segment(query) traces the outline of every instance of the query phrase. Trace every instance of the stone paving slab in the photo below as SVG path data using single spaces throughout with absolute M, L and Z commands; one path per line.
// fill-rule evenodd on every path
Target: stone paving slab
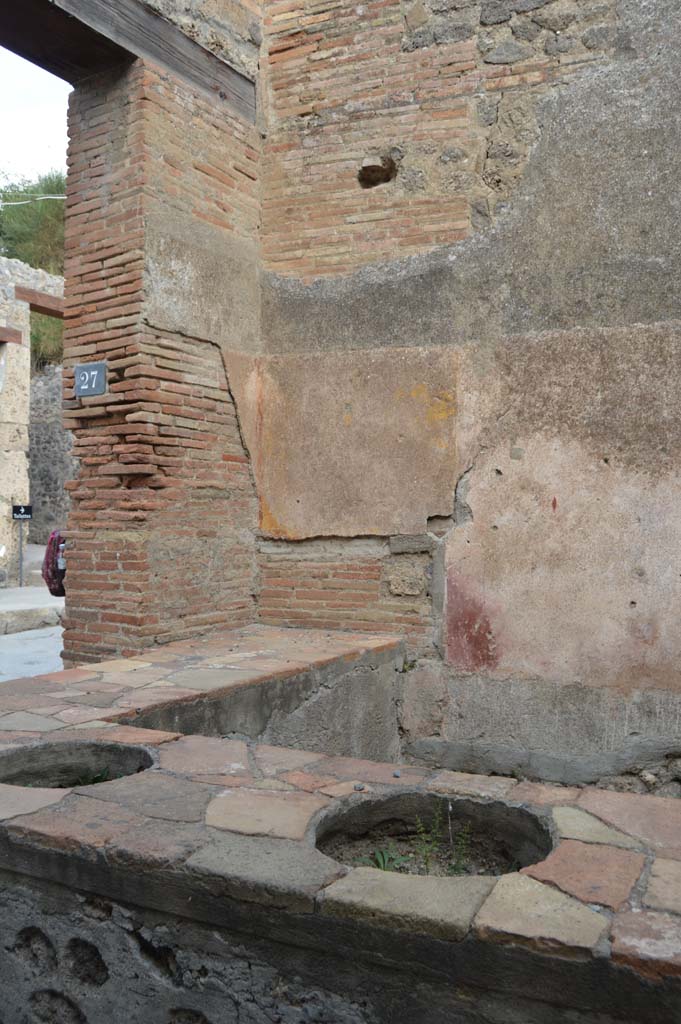
M 319 897 L 319 907 L 322 914 L 365 920 L 401 931 L 429 934 L 441 939 L 458 941 L 465 937 L 478 910 L 495 885 L 495 879 L 490 877 L 449 878 L 411 876 L 378 870 L 370 867 L 358 867 L 323 891 Z
M 0 635 L 4 635 L 59 625 L 64 609 L 64 597 L 53 597 L 44 584 L 39 586 L 31 586 L 20 588 L 8 588 L 0 589 Z
M 480 937 L 510 943 L 526 943 L 533 948 L 566 952 L 570 951 L 593 952 L 607 933 L 610 922 L 605 916 L 585 906 L 579 901 L 553 888 L 520 874 L 508 874 L 501 877 L 475 919 L 475 930 Z

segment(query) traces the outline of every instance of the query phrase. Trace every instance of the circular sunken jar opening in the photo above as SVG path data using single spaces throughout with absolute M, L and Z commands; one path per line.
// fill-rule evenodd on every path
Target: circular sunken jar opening
M 69 742 L 65 741 L 16 748 L 0 752 L 0 783 L 28 787 L 66 788 L 96 784 L 135 774 L 153 766 L 152 756 L 143 747 L 124 744 L 101 742 Z
M 319 821 L 316 834 L 316 844 L 319 850 L 340 863 L 355 866 L 367 866 L 410 874 L 449 876 L 474 875 L 502 875 L 543 860 L 551 851 L 553 844 L 547 824 L 538 816 L 522 808 L 508 806 L 500 802 L 480 803 L 464 798 L 445 797 L 422 793 L 402 793 L 356 800 L 344 808 L 332 810 Z

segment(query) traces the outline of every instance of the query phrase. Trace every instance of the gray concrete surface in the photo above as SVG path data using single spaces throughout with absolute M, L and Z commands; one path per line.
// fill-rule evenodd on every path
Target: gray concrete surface
M 50 628 L 37 629 L 0 636 L 0 683 L 11 679 L 62 670 L 64 666 L 61 659 L 62 641 L 62 630 L 60 626 L 54 626 Z
M 21 588 L 7 588 L 0 591 L 0 635 L 24 632 L 30 630 L 36 630 L 59 625 L 64 608 L 64 598 L 53 597 L 44 584 L 40 586 L 29 586 Z

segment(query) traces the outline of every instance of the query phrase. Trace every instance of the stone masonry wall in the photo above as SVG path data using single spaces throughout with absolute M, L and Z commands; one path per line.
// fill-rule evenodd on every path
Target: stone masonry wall
M 18 525 L 11 520 L 11 507 L 12 503 L 31 502 L 29 474 L 29 430 L 31 363 L 30 340 L 30 310 L 28 302 L 16 300 L 15 289 L 17 285 L 59 296 L 63 293 L 63 279 L 33 268 L 19 261 L 0 258 L 0 328 L 7 328 L 15 340 L 8 342 L 0 340 L 0 587 L 18 585 L 19 537 Z M 29 535 L 24 528 L 24 543 Z
M 262 38 L 262 6 L 259 0 L 181 0 L 144 0 L 145 5 L 179 27 L 183 33 L 250 78 L 254 78 L 257 72 L 259 49 Z
M 265 75 L 268 135 L 264 167 L 263 252 L 265 266 L 278 273 L 306 279 L 346 272 L 358 266 L 451 244 L 491 225 L 504 210 L 525 171 L 529 155 L 540 134 L 539 101 L 551 91 L 602 62 L 614 50 L 617 26 L 614 0 L 483 0 L 373 0 L 358 7 L 350 3 L 294 3 L 278 0 L 267 5 L 265 20 L 267 56 Z M 391 164 L 393 179 L 368 190 L 357 179 L 364 162 Z
M 33 517 L 29 529 L 29 542 L 37 544 L 45 544 L 52 530 L 65 528 L 70 503 L 65 484 L 76 476 L 77 464 L 71 453 L 72 441 L 71 434 L 62 427 L 62 366 L 48 364 L 44 369 L 31 377 L 30 393 L 29 460 L 30 491 L 33 508 Z

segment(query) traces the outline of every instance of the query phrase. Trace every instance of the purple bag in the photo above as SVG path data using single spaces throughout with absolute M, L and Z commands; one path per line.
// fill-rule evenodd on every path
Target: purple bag
M 65 569 L 59 567 L 60 553 L 60 546 L 63 542 L 61 536 L 60 531 L 56 530 L 51 533 L 48 541 L 42 566 L 42 576 L 52 596 L 65 596 L 64 582 Z

